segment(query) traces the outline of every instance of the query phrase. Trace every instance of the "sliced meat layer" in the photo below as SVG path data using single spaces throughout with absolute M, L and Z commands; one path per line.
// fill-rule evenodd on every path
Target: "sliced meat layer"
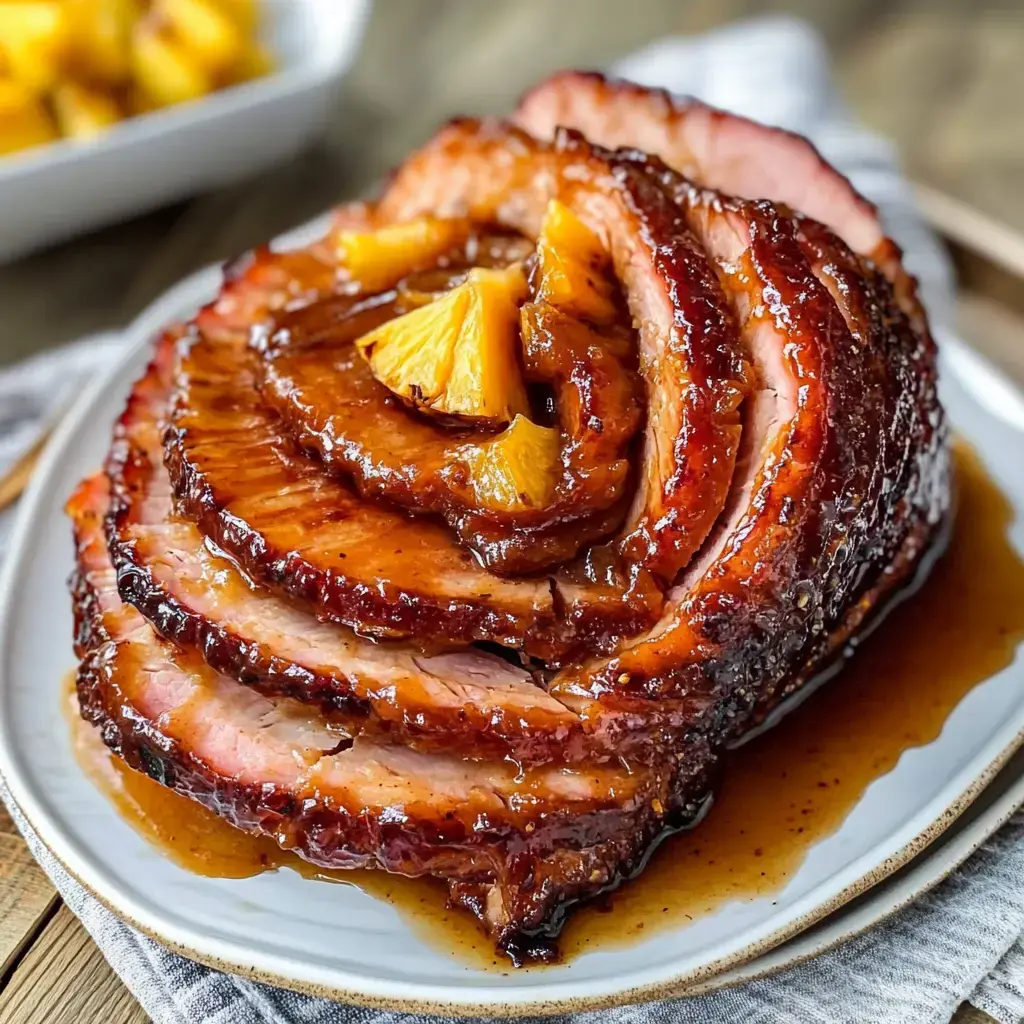
M 560 630 L 547 581 L 502 581 L 487 574 L 467 552 L 456 545 L 441 525 L 369 502 L 324 473 L 287 440 L 276 415 L 264 405 L 257 390 L 254 363 L 244 336 L 224 330 L 217 341 L 207 332 L 196 337 L 180 359 L 176 400 L 166 438 L 166 460 L 180 505 L 214 541 L 238 559 L 255 577 L 283 588 L 331 618 L 380 636 L 409 634 L 454 640 L 492 640 L 550 656 L 559 646 Z
M 577 129 L 598 145 L 631 148 L 660 158 L 691 181 L 741 198 L 770 200 L 831 227 L 855 253 L 871 258 L 893 286 L 896 300 L 918 331 L 926 331 L 926 322 L 916 294 L 916 285 L 903 268 L 899 249 L 884 233 L 875 206 L 857 192 L 846 178 L 826 162 L 806 138 L 774 127 L 769 127 L 689 98 L 676 99 L 666 92 L 586 72 L 571 71 L 557 74 L 530 90 L 521 100 L 513 120 L 537 137 L 551 138 L 558 127 Z
M 589 646 L 606 649 L 647 625 L 661 601 L 641 572 L 607 571 L 613 560 L 602 560 L 600 572 L 573 573 L 571 587 L 555 582 L 554 604 L 545 608 L 544 581 L 482 582 L 462 552 L 429 523 L 394 520 L 393 532 L 384 524 L 390 513 L 321 478 L 282 448 L 277 421 L 251 396 L 251 373 L 235 331 L 216 327 L 217 304 L 200 319 L 200 338 L 183 360 L 180 390 L 168 437 L 168 462 L 177 495 L 202 528 L 259 577 L 312 601 L 320 611 L 357 628 L 377 632 L 385 629 L 454 640 L 491 639 L 554 660 Z M 629 565 L 671 582 L 708 535 L 728 491 L 740 430 L 738 408 L 747 387 L 747 368 L 714 273 L 665 186 L 628 161 L 613 162 L 575 137 L 547 147 L 505 126 L 464 122 L 447 129 L 403 166 L 377 211 L 386 223 L 420 215 L 459 216 L 536 236 L 550 200 L 557 197 L 605 242 L 639 328 L 641 369 L 647 385 L 648 423 L 642 475 L 621 548 Z M 306 527 L 324 520 L 328 512 L 336 517 L 310 548 Z M 394 535 L 398 557 L 385 557 L 377 538 Z M 250 466 L 244 483 L 232 478 L 244 451 Z M 481 598 L 469 603 L 469 587 Z
M 240 828 L 269 835 L 315 864 L 332 868 L 375 867 L 408 875 L 435 874 L 482 897 L 474 908 L 498 945 L 506 948 L 558 918 L 566 902 L 600 891 L 637 865 L 644 851 L 666 827 L 666 818 L 696 814 L 707 783 L 708 758 L 688 766 L 673 758 L 660 771 L 630 771 L 622 767 L 546 767 L 524 770 L 506 762 L 468 761 L 447 755 L 421 753 L 352 736 L 336 721 L 290 699 L 265 697 L 209 669 L 195 656 L 161 640 L 136 610 L 121 603 L 100 526 L 106 503 L 106 480 L 98 476 L 85 482 L 68 505 L 76 530 L 78 569 L 75 583 L 77 650 L 83 659 L 77 682 L 82 715 L 100 727 L 104 741 L 131 766 L 204 805 Z
M 107 464 L 112 506 L 106 522 L 107 540 L 122 599 L 137 608 L 165 637 L 200 653 L 210 666 L 269 695 L 290 696 L 328 712 L 343 714 L 352 732 L 383 733 L 419 749 L 461 751 L 472 757 L 510 757 L 520 764 L 616 760 L 647 761 L 657 750 L 656 740 L 689 724 L 691 710 L 685 702 L 667 702 L 653 714 L 636 715 L 627 700 L 614 708 L 576 701 L 571 708 L 549 696 L 527 672 L 496 656 L 473 649 L 431 652 L 397 641 L 373 642 L 337 624 L 321 622 L 306 609 L 250 581 L 230 559 L 214 550 L 192 522 L 174 514 L 170 482 L 162 458 L 160 422 L 168 401 L 175 358 L 173 337 L 164 336 L 146 375 L 136 384 L 117 429 Z
M 193 338 L 180 357 L 175 399 L 165 440 L 165 457 L 179 507 L 255 578 L 306 602 L 318 614 L 377 637 L 414 635 L 424 644 L 490 640 L 554 662 L 586 643 L 607 647 L 649 625 L 660 606 L 661 594 L 649 590 L 626 591 L 620 580 L 594 581 L 571 596 L 572 618 L 561 613 L 549 580 L 542 578 L 503 579 L 487 572 L 442 524 L 364 499 L 307 457 L 289 440 L 276 414 L 264 404 L 256 387 L 255 356 L 238 330 L 218 330 L 210 317 L 203 317 L 205 328 Z
M 824 227 L 796 220 L 766 202 L 743 202 L 688 186 L 677 192 L 688 218 L 715 257 L 758 373 L 759 391 L 748 412 L 740 469 L 720 528 L 670 597 L 665 616 L 649 635 L 629 642 L 613 658 L 592 660 L 566 670 L 553 682 L 552 692 L 590 697 L 627 691 L 657 699 L 685 693 L 716 708 L 706 716 L 721 741 L 737 737 L 778 700 L 792 692 L 841 651 L 848 635 L 905 583 L 926 550 L 940 539 L 949 507 L 950 480 L 946 424 L 936 396 L 933 355 L 896 305 L 890 284 L 869 268 L 859 273 L 855 256 Z
M 605 242 L 638 332 L 640 370 L 646 384 L 647 428 L 636 497 L 627 520 L 621 547 L 630 563 L 650 569 L 670 583 L 703 542 L 723 506 L 731 478 L 740 431 L 739 405 L 748 388 L 747 371 L 733 323 L 715 274 L 667 188 L 641 166 L 593 148 L 579 136 L 562 135 L 549 147 L 504 124 L 463 120 L 450 125 L 400 167 L 379 205 L 379 216 L 402 221 L 428 212 L 495 223 L 536 238 L 550 199 L 559 199 Z
M 335 296 L 277 314 L 265 338 L 259 338 L 261 391 L 302 446 L 315 452 L 325 465 L 350 477 L 363 496 L 386 499 L 414 511 L 439 513 L 489 570 L 507 575 L 537 572 L 570 559 L 585 545 L 614 532 L 621 525 L 629 466 L 627 448 L 640 423 L 642 409 L 636 376 L 605 335 L 577 322 L 533 315 L 534 306 L 524 307 L 532 344 L 524 353 L 526 380 L 552 387 L 561 427 L 561 469 L 549 503 L 540 508 L 493 508 L 480 504 L 472 466 L 495 438 L 495 430 L 463 429 L 428 419 L 406 408 L 374 375 L 352 342 L 424 299 L 422 274 L 377 297 Z M 458 273 L 428 283 L 433 287 L 459 281 Z

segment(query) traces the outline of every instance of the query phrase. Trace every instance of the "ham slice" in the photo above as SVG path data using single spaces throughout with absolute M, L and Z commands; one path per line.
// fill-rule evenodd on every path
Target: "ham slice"
M 626 147 L 659 157 L 690 180 L 741 198 L 766 199 L 829 226 L 853 251 L 872 260 L 894 287 L 898 303 L 919 331 L 926 328 L 914 281 L 903 269 L 899 247 L 885 235 L 875 206 L 857 192 L 845 177 L 825 161 L 807 139 L 782 129 L 767 126 L 688 98 L 675 98 L 666 92 L 588 72 L 568 71 L 545 80 L 524 95 L 512 119 L 526 130 L 542 138 L 551 138 L 559 126 L 580 130 L 593 142 L 613 148 Z
M 83 715 L 99 727 L 104 741 L 133 767 L 212 810 L 243 830 L 270 836 L 316 865 L 331 868 L 373 867 L 409 875 L 435 874 L 451 881 L 456 900 L 480 900 L 475 908 L 496 944 L 514 951 L 518 942 L 536 946 L 534 932 L 566 902 L 615 884 L 663 829 L 666 815 L 695 814 L 699 805 L 685 802 L 678 791 L 687 769 L 679 762 L 651 771 L 629 770 L 620 765 L 542 766 L 526 771 L 507 761 L 468 760 L 448 754 L 418 752 L 351 734 L 344 722 L 288 697 L 266 697 L 207 667 L 197 655 L 164 642 L 135 609 L 121 602 L 101 529 L 108 495 L 104 476 L 86 480 L 68 504 L 75 526 L 78 561 L 75 582 L 76 648 L 82 660 L 76 684 Z M 525 878 L 544 879 L 557 865 L 558 885 L 525 885 Z M 691 773 L 685 790 L 693 792 L 704 779 Z

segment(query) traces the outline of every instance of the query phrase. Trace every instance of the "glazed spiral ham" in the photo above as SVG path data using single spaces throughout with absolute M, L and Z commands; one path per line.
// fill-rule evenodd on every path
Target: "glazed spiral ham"
M 515 962 L 549 954 L 568 908 L 634 874 L 660 836 L 696 821 L 712 792 L 723 750 L 854 649 L 857 634 L 921 573 L 944 536 L 951 486 L 945 421 L 935 393 L 935 350 L 913 285 L 870 205 L 802 139 L 632 85 L 575 73 L 557 76 L 527 95 L 511 122 L 461 120 L 448 125 L 400 167 L 377 202 L 341 208 L 327 237 L 299 252 L 260 251 L 228 268 L 220 295 L 189 322 L 167 327 L 118 424 L 106 466 L 69 501 L 79 557 L 74 583 L 81 710 L 125 761 L 247 830 L 266 834 L 318 865 L 437 875 Z

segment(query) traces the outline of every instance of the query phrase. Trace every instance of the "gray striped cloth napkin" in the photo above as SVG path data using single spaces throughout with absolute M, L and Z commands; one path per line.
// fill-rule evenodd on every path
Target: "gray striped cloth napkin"
M 680 1024 L 740 1021 L 767 1024 L 787 1021 L 820 1024 L 945 1024 L 964 998 L 1005 1024 L 1024 1021 L 1024 816 L 1018 814 L 944 883 L 878 927 L 813 960 L 779 974 L 714 994 L 564 1018 L 566 1024 L 673 1021 Z M 828 159 L 849 175 L 860 190 L 881 205 L 891 232 L 905 249 L 910 267 L 919 277 L 934 321 L 947 322 L 953 301 L 949 270 L 935 241 L 917 217 L 889 146 L 851 123 L 831 84 L 825 48 L 805 25 L 785 18 L 741 24 L 697 39 L 665 41 L 625 61 L 616 70 L 629 78 L 673 89 L 811 136 Z M 49 855 L 13 807 L 11 811 L 39 862 L 156 1024 L 417 1024 L 411 1015 L 364 1010 L 269 987 L 197 965 L 133 931 L 82 890 Z M 108 337 L 88 340 L 0 375 L 0 470 L 30 444 L 65 393 L 79 385 L 84 375 L 105 362 L 117 343 Z M 5 522 L 0 517 L 0 553 Z

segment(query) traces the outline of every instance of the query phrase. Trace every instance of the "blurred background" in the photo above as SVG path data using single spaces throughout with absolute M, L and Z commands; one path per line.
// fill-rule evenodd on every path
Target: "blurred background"
M 1024 233 L 1024 3 L 1019 0 L 685 0 L 375 0 L 356 60 L 332 104 L 323 139 L 299 156 L 266 172 L 0 266 L 0 365 L 97 329 L 125 324 L 160 293 L 196 267 L 232 255 L 314 215 L 340 199 L 362 194 L 442 119 L 454 113 L 505 111 L 526 86 L 559 66 L 603 67 L 645 44 L 671 34 L 696 33 L 752 14 L 787 12 L 807 20 L 821 32 L 832 54 L 837 81 L 858 118 L 896 142 L 908 176 L 964 201 Z

